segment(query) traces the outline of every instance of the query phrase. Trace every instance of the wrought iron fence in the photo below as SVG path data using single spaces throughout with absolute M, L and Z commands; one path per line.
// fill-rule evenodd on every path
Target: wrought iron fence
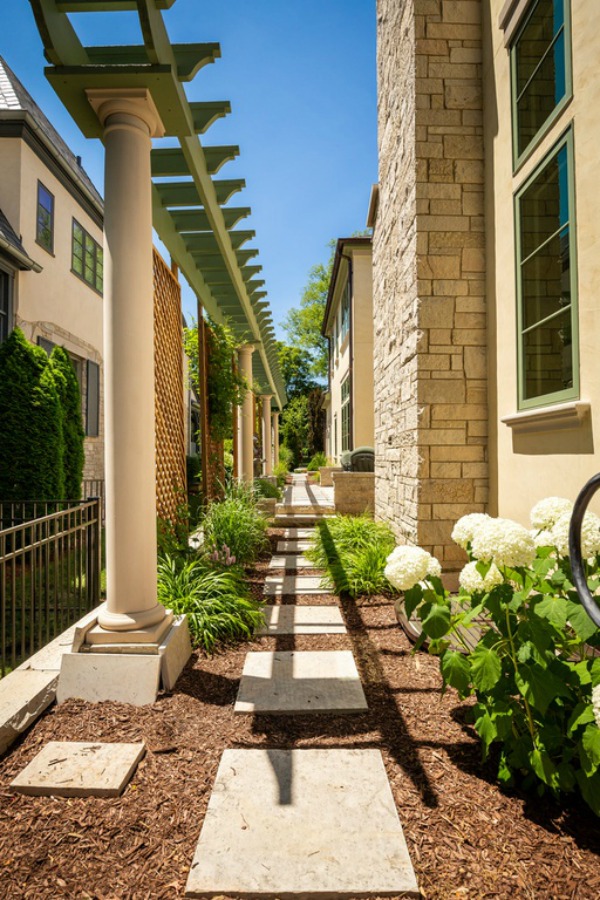
M 103 479 L 85 479 L 82 483 L 82 496 L 85 498 L 98 498 L 101 502 L 101 522 L 104 526 L 105 518 L 105 483 Z
M 101 501 L 97 498 L 81 502 L 56 501 L 0 503 L 0 676 L 18 665 L 97 605 L 100 599 L 101 547 Z

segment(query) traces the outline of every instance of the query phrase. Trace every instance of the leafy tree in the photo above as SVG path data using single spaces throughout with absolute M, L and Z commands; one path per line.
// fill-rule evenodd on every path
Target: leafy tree
M 58 346 L 53 349 L 49 363 L 55 382 L 61 406 L 64 447 L 63 463 L 64 471 L 64 492 L 66 499 L 77 500 L 81 498 L 81 490 L 84 462 L 84 440 L 85 434 L 82 420 L 80 388 L 72 361 L 64 348 Z
M 308 398 L 304 395 L 300 395 L 291 400 L 284 409 L 282 418 L 281 431 L 283 443 L 292 454 L 291 468 L 297 467 L 300 463 L 307 446 L 308 426 Z
M 283 323 L 283 328 L 293 346 L 298 347 L 307 352 L 310 358 L 310 373 L 317 378 L 326 378 L 328 366 L 328 341 L 321 335 L 321 330 L 333 264 L 335 241 L 331 241 L 329 245 L 332 249 L 328 264 L 320 263 L 312 267 L 309 273 L 308 281 L 301 298 L 299 308 L 292 308 Z
M 277 342 L 278 359 L 283 378 L 285 383 L 287 396 L 290 400 L 297 396 L 309 393 L 318 386 L 312 374 L 312 361 L 310 353 L 306 349 L 281 342 Z
M 308 416 L 307 439 L 307 444 L 309 456 L 311 457 L 325 449 L 324 444 L 325 414 L 322 408 L 323 394 L 323 390 L 319 387 L 317 387 L 308 394 L 307 401 Z
M 20 328 L 16 328 L 0 347 L 0 501 L 63 499 L 64 495 L 63 456 L 64 452 L 63 421 L 59 397 L 54 376 L 45 351 L 27 342 Z

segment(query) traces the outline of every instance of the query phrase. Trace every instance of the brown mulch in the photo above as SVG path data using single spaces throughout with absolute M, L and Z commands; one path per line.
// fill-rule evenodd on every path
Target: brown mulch
M 260 639 L 249 649 L 353 649 L 370 707 L 365 715 L 272 717 L 232 715 L 247 644 L 210 658 L 195 653 L 172 694 L 162 694 L 154 705 L 136 709 L 119 703 L 88 704 L 74 700 L 51 709 L 0 762 L 0 896 L 1 900 L 73 898 L 100 900 L 181 899 L 221 753 L 229 747 L 373 747 L 381 749 L 423 898 L 534 898 L 538 900 L 596 900 L 600 895 L 599 821 L 580 803 L 562 811 L 549 800 L 504 793 L 495 785 L 492 766 L 481 765 L 479 742 L 464 719 L 468 704 L 459 702 L 453 690 L 441 698 L 438 661 L 423 654 L 412 655 L 408 641 L 396 623 L 392 602 L 383 597 L 359 605 L 346 599 L 342 603 L 350 634 Z M 33 798 L 14 794 L 7 785 L 50 739 L 74 740 L 145 741 L 149 751 L 120 799 Z M 261 563 L 251 576 L 256 592 L 260 589 L 268 563 Z

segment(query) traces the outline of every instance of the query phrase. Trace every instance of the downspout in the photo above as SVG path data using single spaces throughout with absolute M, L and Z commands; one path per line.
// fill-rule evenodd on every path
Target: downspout
M 341 257 L 347 261 L 348 265 L 348 287 L 350 300 L 349 307 L 349 366 L 348 370 L 349 386 L 349 435 L 350 451 L 354 450 L 354 440 L 353 379 L 354 347 L 353 342 L 353 262 L 352 257 L 341 253 Z

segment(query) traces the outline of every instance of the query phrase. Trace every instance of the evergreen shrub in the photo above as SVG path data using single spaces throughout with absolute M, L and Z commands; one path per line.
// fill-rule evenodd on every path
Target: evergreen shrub
M 64 445 L 63 463 L 64 473 L 64 497 L 69 500 L 80 500 L 84 463 L 84 433 L 81 408 L 81 394 L 74 366 L 65 349 L 57 346 L 53 349 L 49 363 L 55 381 L 61 407 Z

